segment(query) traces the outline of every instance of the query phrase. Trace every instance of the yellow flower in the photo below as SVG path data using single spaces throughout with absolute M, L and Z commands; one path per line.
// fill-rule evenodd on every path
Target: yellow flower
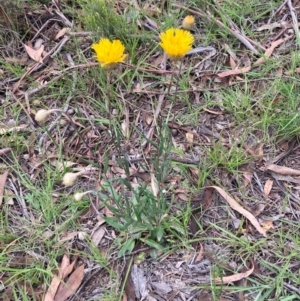
M 159 35 L 161 41 L 159 45 L 163 48 L 172 61 L 177 61 L 181 59 L 185 56 L 188 51 L 192 49 L 192 45 L 194 41 L 194 38 L 192 34 L 188 31 L 181 29 L 175 28 L 171 28 L 160 34 L 160 37 Z
M 124 62 L 124 61 L 128 54 L 124 54 L 125 47 L 124 46 L 120 40 L 115 40 L 111 41 L 106 38 L 102 38 L 99 42 L 92 45 L 92 49 L 96 52 L 96 57 L 99 62 L 104 69 L 109 70 L 113 69 L 117 63 L 119 63 Z
M 194 26 L 195 22 L 195 18 L 191 15 L 189 15 L 185 17 L 182 22 L 182 28 L 186 30 L 192 30 Z

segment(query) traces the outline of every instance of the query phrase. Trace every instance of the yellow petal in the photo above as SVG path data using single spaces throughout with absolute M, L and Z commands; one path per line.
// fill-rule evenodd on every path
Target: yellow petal
M 112 69 L 118 63 L 123 63 L 127 56 L 127 54 L 124 54 L 125 48 L 121 41 L 119 40 L 115 40 L 111 41 L 106 38 L 102 38 L 104 39 L 100 39 L 98 43 L 94 43 L 91 48 L 96 52 L 96 57 L 101 66 L 102 67 L 106 69 Z
M 171 28 L 160 34 L 160 39 L 161 41 L 159 45 L 161 46 L 170 58 L 172 60 L 179 60 L 183 58 L 190 49 L 191 51 L 194 40 L 194 39 L 193 35 L 188 31 L 181 29 L 175 28 Z

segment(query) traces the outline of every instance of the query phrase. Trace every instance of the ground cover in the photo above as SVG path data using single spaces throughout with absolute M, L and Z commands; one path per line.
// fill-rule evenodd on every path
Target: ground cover
M 299 181 L 300 172 L 299 149 L 299 27 L 300 1 L 202 1 L 198 0 L 145 2 L 124 0 L 108 1 L 100 0 L 0 1 L 0 103 L 0 300 L 211 300 L 300 300 Z M 186 28 L 193 36 L 193 47 L 178 60 L 170 59 L 161 46 L 162 33 L 171 28 Z M 111 71 L 96 60 L 95 45 L 101 38 L 118 39 L 124 46 L 124 55 Z

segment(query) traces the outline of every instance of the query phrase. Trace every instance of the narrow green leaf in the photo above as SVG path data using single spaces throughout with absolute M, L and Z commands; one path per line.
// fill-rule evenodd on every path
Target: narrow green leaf
M 149 246 L 159 250 L 163 250 L 164 248 L 163 246 L 150 239 L 142 239 L 144 240 L 140 239 L 146 244 L 149 245 Z
M 118 253 L 118 257 L 122 257 L 126 252 L 132 252 L 132 251 L 134 248 L 135 244 L 135 240 L 132 238 L 130 239 L 124 243 L 122 247 Z

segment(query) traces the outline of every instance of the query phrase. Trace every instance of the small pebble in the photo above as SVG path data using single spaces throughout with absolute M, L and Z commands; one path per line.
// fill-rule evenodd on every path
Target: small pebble
M 171 132 L 172 132 L 172 136 L 177 136 L 178 132 L 178 130 L 176 129 L 172 129 Z

